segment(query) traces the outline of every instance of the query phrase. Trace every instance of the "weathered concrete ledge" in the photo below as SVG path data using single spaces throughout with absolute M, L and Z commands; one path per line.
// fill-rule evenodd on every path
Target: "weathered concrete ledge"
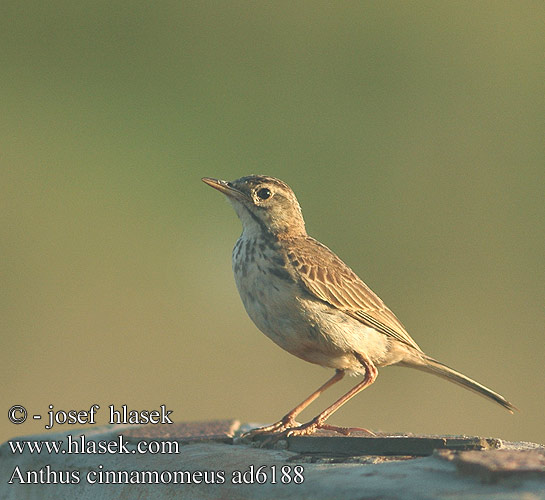
M 0 446 L 0 499 L 54 499 L 173 498 L 210 499 L 215 498 L 254 499 L 312 498 L 317 499 L 385 498 L 392 499 L 545 499 L 545 446 L 532 443 L 509 443 L 501 440 L 459 436 L 361 436 L 347 437 L 325 434 L 289 439 L 273 449 L 259 448 L 262 443 L 238 444 L 236 437 L 242 428 L 236 420 L 154 426 L 110 426 L 13 439 Z M 57 443 L 58 450 L 30 453 L 27 441 Z M 19 453 L 16 442 L 25 448 Z

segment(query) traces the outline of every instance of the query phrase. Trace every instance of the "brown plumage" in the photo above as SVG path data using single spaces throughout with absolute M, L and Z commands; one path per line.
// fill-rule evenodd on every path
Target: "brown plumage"
M 288 256 L 298 273 L 307 290 L 317 298 L 324 301 L 365 324 L 421 352 L 419 347 L 406 331 L 404 327 L 395 315 L 373 291 L 338 257 L 327 247 L 313 238 L 307 236 L 292 243 Z

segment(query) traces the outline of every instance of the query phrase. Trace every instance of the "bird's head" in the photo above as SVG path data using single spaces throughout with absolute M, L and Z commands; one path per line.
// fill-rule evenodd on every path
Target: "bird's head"
M 298 202 L 292 190 L 287 184 L 280 180 L 272 177 L 260 175 L 251 175 L 230 182 L 206 177 L 201 180 L 226 195 L 234 208 L 243 225 L 243 231 L 266 231 L 275 236 L 293 236 L 306 234 L 302 213 Z

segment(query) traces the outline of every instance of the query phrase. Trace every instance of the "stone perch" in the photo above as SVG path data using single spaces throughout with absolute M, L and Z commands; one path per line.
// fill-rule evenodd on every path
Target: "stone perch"
M 59 433 L 11 439 L 0 447 L 0 500 L 49 499 L 73 498 L 100 500 L 124 498 L 185 499 L 281 499 L 285 498 L 340 499 L 517 499 L 545 500 L 545 445 L 507 442 L 500 439 L 459 436 L 366 435 L 342 436 L 322 431 L 310 436 L 295 437 L 276 443 L 272 449 L 263 447 L 263 438 L 246 444 L 237 437 L 251 427 L 232 420 L 154 426 L 107 426 L 95 428 L 76 429 L 68 433 Z M 42 441 L 42 452 L 29 449 L 29 441 L 34 447 Z

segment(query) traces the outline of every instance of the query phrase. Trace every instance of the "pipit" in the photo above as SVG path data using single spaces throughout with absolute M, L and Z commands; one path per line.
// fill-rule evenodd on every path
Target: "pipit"
M 335 369 L 335 375 L 276 423 L 259 429 L 255 433 L 281 433 L 286 436 L 308 435 L 323 427 L 348 434 L 352 428 L 339 428 L 325 424 L 326 419 L 350 399 L 375 381 L 379 367 L 395 364 L 414 368 L 437 375 L 488 398 L 512 412 L 517 408 L 499 394 L 425 354 L 407 332 L 403 325 L 375 293 L 331 250 L 307 234 L 300 206 L 291 188 L 280 180 L 269 176 L 251 175 L 231 182 L 210 178 L 201 179 L 207 184 L 225 194 L 242 222 L 243 230 L 233 249 L 232 262 L 237 287 L 246 311 L 257 327 L 274 342 L 290 353 L 308 362 Z M 345 373 L 362 376 L 363 380 L 309 422 L 301 425 L 296 422 L 295 417 L 328 388 L 343 378 Z

